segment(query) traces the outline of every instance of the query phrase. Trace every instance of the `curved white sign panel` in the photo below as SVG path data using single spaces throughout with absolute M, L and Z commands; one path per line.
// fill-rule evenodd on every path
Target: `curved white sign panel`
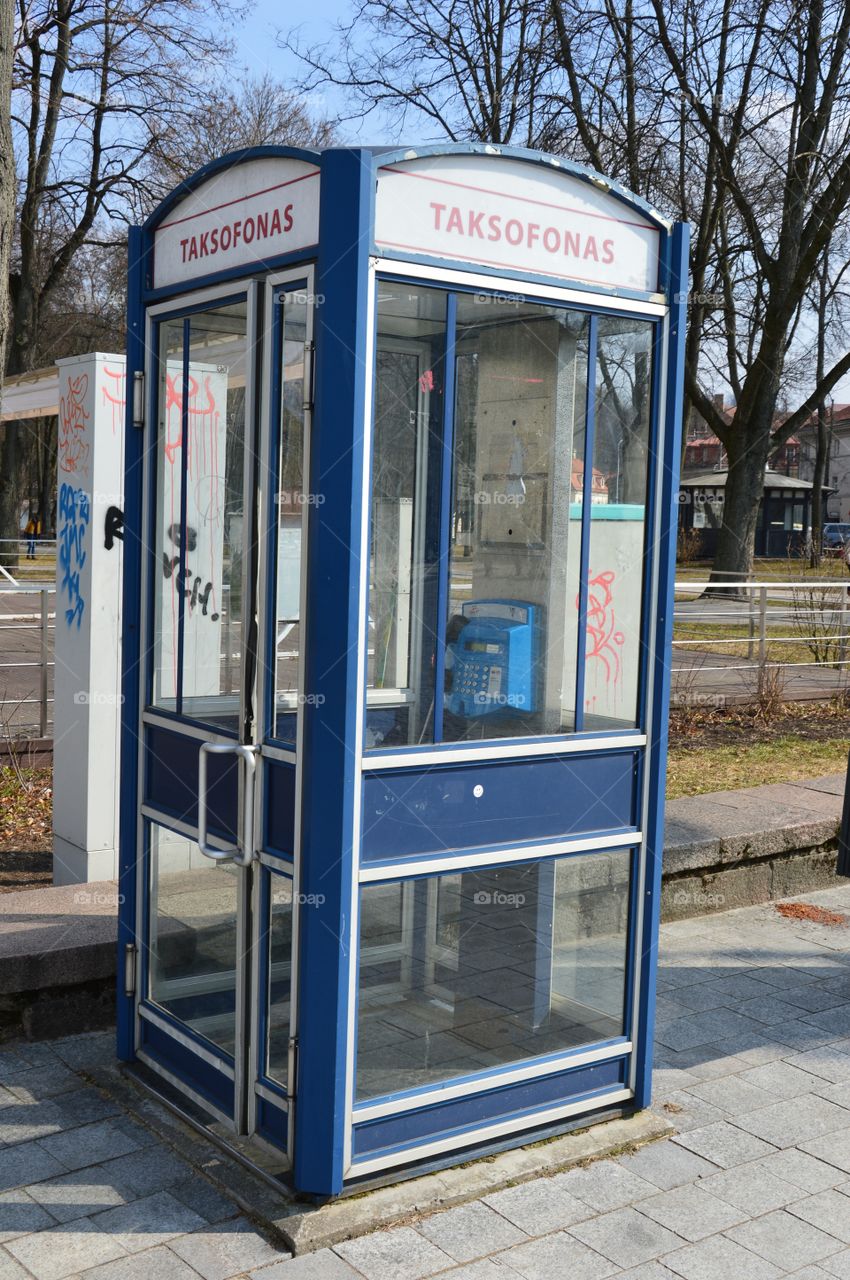
M 319 206 L 319 170 L 316 165 L 295 159 L 274 157 L 245 162 L 220 171 L 177 203 L 154 233 L 154 288 L 177 284 L 235 267 L 259 265 L 274 257 L 318 243 Z
M 473 154 L 429 156 L 395 163 L 379 169 L 374 233 L 377 247 L 403 254 L 434 256 L 527 274 L 538 274 L 605 288 L 650 292 L 658 290 L 659 230 L 650 221 L 603 190 L 556 167 L 506 157 Z

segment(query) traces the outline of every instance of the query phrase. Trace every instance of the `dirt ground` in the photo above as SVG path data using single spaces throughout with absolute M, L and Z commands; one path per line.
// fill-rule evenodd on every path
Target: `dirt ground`
M 22 888 L 32 888 L 51 883 L 52 873 L 52 772 L 50 768 L 16 769 L 4 764 L 0 770 L 0 894 Z
M 846 770 L 850 748 L 850 704 L 844 699 L 826 703 L 787 703 L 776 707 L 768 716 L 754 706 L 675 710 L 671 713 L 667 786 L 668 799 L 780 781 L 794 781 Z

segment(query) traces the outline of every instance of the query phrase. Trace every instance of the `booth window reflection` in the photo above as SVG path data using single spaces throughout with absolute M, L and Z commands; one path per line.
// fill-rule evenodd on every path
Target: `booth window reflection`
M 563 733 L 575 728 L 575 707 L 580 529 L 568 520 L 577 463 L 582 468 L 587 391 L 588 316 L 566 309 L 476 294 L 458 297 L 456 338 L 457 372 L 454 414 L 453 481 L 447 626 L 441 736 L 444 741 Z
M 590 514 L 587 591 L 583 726 L 587 730 L 617 730 L 637 727 L 644 588 L 644 566 L 650 445 L 653 333 L 653 323 L 628 317 L 602 316 L 597 322 L 593 472 L 605 486 L 605 501 L 592 504 Z
M 628 729 L 638 725 L 655 322 L 628 316 L 590 316 L 574 309 L 485 293 L 451 293 L 427 286 L 383 281 L 378 283 L 371 505 L 366 749 Z
M 361 892 L 356 1098 L 362 1101 L 626 1035 L 626 973 L 632 852 L 621 851 L 564 857 L 365 886 Z
M 159 403 L 158 410 L 156 524 L 154 532 L 153 585 L 155 623 L 152 704 L 224 729 L 237 729 L 242 671 L 242 584 L 243 548 L 247 531 L 243 530 L 247 308 L 244 299 L 159 324 Z
M 447 294 L 442 290 L 381 281 L 378 294 L 370 519 L 370 564 L 367 657 L 367 746 L 407 745 L 433 740 L 439 537 L 438 518 L 440 484 Z

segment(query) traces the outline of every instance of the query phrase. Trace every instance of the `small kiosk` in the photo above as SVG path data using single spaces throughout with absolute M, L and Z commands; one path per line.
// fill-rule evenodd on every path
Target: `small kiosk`
M 225 156 L 183 183 L 131 237 L 126 454 L 119 1047 L 170 1099 L 302 1192 L 322 1197 L 549 1134 L 649 1103 L 659 898 L 688 233 L 604 177 L 549 155 L 479 144 L 408 149 L 253 150 Z

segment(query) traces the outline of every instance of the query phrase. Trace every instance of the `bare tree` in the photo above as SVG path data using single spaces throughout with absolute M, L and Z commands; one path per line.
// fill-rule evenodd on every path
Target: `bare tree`
M 775 416 L 781 393 L 803 366 L 810 289 L 823 249 L 846 219 L 850 193 L 850 0 L 600 0 L 589 6 L 581 0 L 459 0 L 448 9 L 420 0 L 363 0 L 328 48 L 299 51 L 307 64 L 306 87 L 328 82 L 348 89 L 360 114 L 381 108 L 400 124 L 414 112 L 441 136 L 536 145 L 588 162 L 692 226 L 691 285 L 686 351 L 688 410 L 694 405 L 725 445 L 730 467 L 715 570 L 720 579 L 750 574 L 767 457 L 795 433 L 850 367 L 850 352 L 836 357 L 815 380 L 810 359 L 802 402 L 778 424 Z M 719 376 L 737 401 L 731 421 L 718 410 L 711 393 Z
M 333 125 L 320 115 L 314 117 L 309 110 L 309 99 L 295 92 L 266 74 L 214 85 L 188 116 L 179 134 L 163 131 L 152 158 L 151 194 L 163 194 L 210 161 L 231 151 L 272 144 L 319 148 L 330 145 L 334 139 Z
M 308 69 L 299 87 L 308 93 L 326 83 L 347 90 L 351 107 L 349 118 L 365 118 L 377 110 L 400 132 L 411 116 L 433 127 L 433 136 L 516 144 L 545 148 L 556 134 L 563 105 L 550 92 L 549 78 L 553 67 L 551 19 L 541 0 L 454 0 L 448 7 L 437 0 L 358 0 L 350 20 L 339 24 L 331 40 L 320 46 L 304 47 L 295 36 L 283 37 L 285 45 L 302 59 Z
M 110 222 L 125 220 L 147 203 L 147 164 L 163 133 L 177 132 L 205 95 L 211 73 L 229 51 L 228 29 L 239 10 L 232 0 L 19 0 L 12 99 L 12 128 L 19 183 L 18 227 L 10 276 L 11 334 L 4 369 L 10 375 L 34 367 L 41 319 L 82 247 L 107 237 Z M 17 423 L 7 423 L 0 456 L 0 538 L 17 533 Z

